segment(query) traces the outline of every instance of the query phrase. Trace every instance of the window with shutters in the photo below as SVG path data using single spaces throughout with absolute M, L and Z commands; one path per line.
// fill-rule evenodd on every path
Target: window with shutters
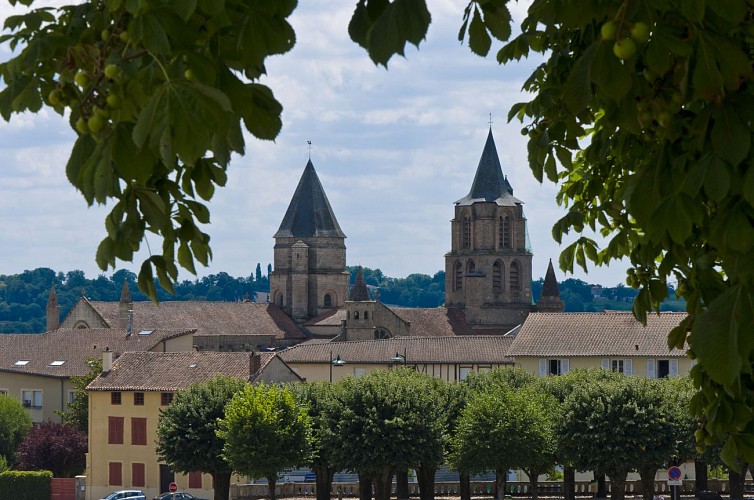
M 147 445 L 147 418 L 131 417 L 131 437 L 132 445 Z
M 471 221 L 468 216 L 464 216 L 463 219 L 463 248 L 471 248 Z
M 118 462 L 109 462 L 108 467 L 108 484 L 112 486 L 123 486 L 122 471 L 122 463 Z
M 132 485 L 135 487 L 142 487 L 146 486 L 145 477 L 145 463 L 132 463 Z
M 506 215 L 505 217 L 500 217 L 499 222 L 499 248 L 511 248 L 511 230 L 510 217 Z
M 172 402 L 173 398 L 173 393 L 168 392 L 165 392 L 161 393 L 161 404 L 162 406 L 166 406 L 170 404 Z
M 134 405 L 141 406 L 145 405 L 144 404 L 144 393 L 142 392 L 135 392 L 134 395 Z
M 114 405 L 119 405 L 121 404 L 122 396 L 121 392 L 111 392 L 111 404 Z
M 614 359 L 610 361 L 610 367 L 611 371 L 619 373 L 624 373 L 624 361 L 619 359 Z
M 124 417 L 119 417 L 110 416 L 108 419 L 108 444 L 124 444 L 124 439 L 123 435 L 124 433 Z
M 191 488 L 202 489 L 202 473 L 199 471 L 189 472 L 188 479 L 188 487 Z

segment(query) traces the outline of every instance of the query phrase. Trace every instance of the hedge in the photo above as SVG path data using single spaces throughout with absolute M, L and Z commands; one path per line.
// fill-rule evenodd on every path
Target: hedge
M 49 500 L 51 496 L 51 480 L 53 476 L 52 472 L 48 471 L 18 471 L 12 470 L 0 473 L 0 498 L 4 499 L 25 500 Z

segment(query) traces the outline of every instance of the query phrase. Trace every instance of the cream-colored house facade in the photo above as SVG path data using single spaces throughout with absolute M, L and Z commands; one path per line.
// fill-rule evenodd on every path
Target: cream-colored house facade
M 75 393 L 70 377 L 84 375 L 89 371 L 88 358 L 101 356 L 101 352 L 108 349 L 116 355 L 129 351 L 183 351 L 192 349 L 192 330 L 157 330 L 144 334 L 131 334 L 121 329 L 93 329 L 87 330 L 61 328 L 42 334 L 14 334 L 0 335 L 0 391 L 17 399 L 27 408 L 33 422 L 37 423 L 49 420 L 58 422 L 62 419 L 56 412 L 66 410 L 66 405 L 73 400 Z
M 289 382 L 302 380 L 274 353 L 189 352 L 173 353 L 129 352 L 110 364 L 106 358 L 103 363 L 104 372 L 89 385 L 89 447 L 86 464 L 86 500 L 94 500 L 120 489 L 141 489 L 149 499 L 167 491 L 170 483 L 175 482 L 180 489 L 204 498 L 213 497 L 212 477 L 199 471 L 186 475 L 173 473 L 166 464 L 160 462 L 155 451 L 157 439 L 156 431 L 161 409 L 170 403 L 175 393 L 188 387 L 193 383 L 207 381 L 219 375 L 234 377 L 252 382 Z
M 685 313 L 664 312 L 660 315 L 652 314 L 648 316 L 646 327 L 637 321 L 629 311 L 607 311 L 600 313 L 532 313 L 523 324 L 512 343 L 509 355 L 515 359 L 515 364 L 536 375 L 542 376 L 562 374 L 577 368 L 600 367 L 628 375 L 655 378 L 687 375 L 693 364 L 683 350 L 670 350 L 667 345 L 667 334 L 685 318 Z

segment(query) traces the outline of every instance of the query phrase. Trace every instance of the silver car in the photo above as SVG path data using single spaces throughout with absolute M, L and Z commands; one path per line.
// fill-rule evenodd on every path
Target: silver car
M 123 490 L 114 492 L 99 500 L 146 500 L 146 496 L 142 491 L 138 490 Z

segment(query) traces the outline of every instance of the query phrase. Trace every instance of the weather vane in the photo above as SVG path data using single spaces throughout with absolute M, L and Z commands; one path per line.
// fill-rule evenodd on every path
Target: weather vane
M 307 140 L 308 148 L 309 159 L 311 159 L 311 154 L 312 144 L 311 140 Z

